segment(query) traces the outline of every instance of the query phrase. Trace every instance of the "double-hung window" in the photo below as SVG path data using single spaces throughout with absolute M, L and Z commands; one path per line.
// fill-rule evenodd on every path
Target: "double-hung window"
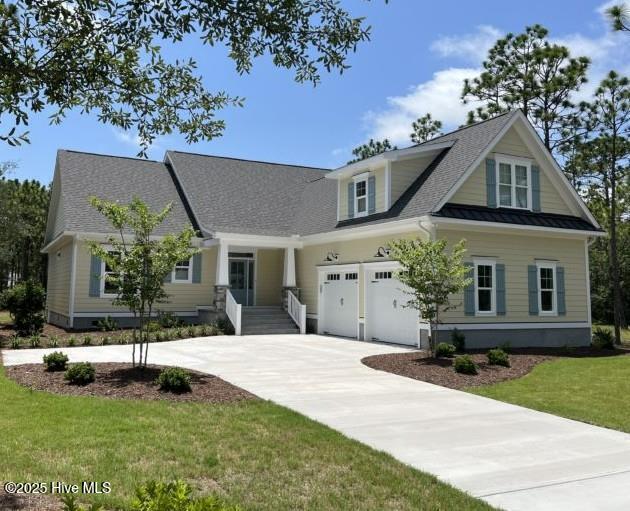
M 531 209 L 531 162 L 525 159 L 497 156 L 498 173 L 497 178 L 497 204 L 501 207 L 505 207 L 521 209 Z
M 474 266 L 475 302 L 475 313 L 479 315 L 494 315 L 496 312 L 496 264 L 494 260 L 490 259 L 474 259 Z
M 552 262 L 540 262 L 537 264 L 538 292 L 538 309 L 542 315 L 555 315 L 557 312 L 557 302 L 556 265 Z
M 190 260 L 181 261 L 176 264 L 173 271 L 172 278 L 172 282 L 177 283 L 192 283 L 192 259 L 188 259 Z
M 116 297 L 118 294 L 118 288 L 117 281 L 118 273 L 114 271 L 112 267 L 104 260 L 101 263 L 101 284 L 100 293 L 101 297 Z M 112 256 L 117 256 L 118 252 L 111 251 L 108 253 Z
M 368 215 L 368 174 L 362 174 L 359 176 L 354 176 L 354 204 L 355 216 L 359 217 Z

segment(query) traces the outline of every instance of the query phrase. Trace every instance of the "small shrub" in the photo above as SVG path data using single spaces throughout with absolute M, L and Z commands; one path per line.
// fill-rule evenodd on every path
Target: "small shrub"
M 85 346 L 88 346 L 92 344 L 92 337 L 89 335 L 85 335 L 83 338 L 82 344 Z
M 65 494 L 60 498 L 63 505 L 62 511 L 104 511 L 103 507 L 94 503 L 90 504 L 87 508 L 77 503 L 75 494 Z
M 159 385 L 160 390 L 176 393 L 191 392 L 191 377 L 187 370 L 176 367 L 169 367 L 171 368 L 166 368 L 161 371 L 155 383 Z
M 592 346 L 597 349 L 614 349 L 614 337 L 612 332 L 613 331 L 599 327 L 594 330 L 592 336 Z
M 62 371 L 66 370 L 68 361 L 68 356 L 61 352 L 53 352 L 43 356 L 43 362 L 46 366 L 46 370 L 51 372 L 58 371 Z
M 35 334 L 29 338 L 29 344 L 31 348 L 39 348 L 41 344 L 41 340 L 39 335 Z
M 163 342 L 164 340 L 164 336 L 162 331 L 157 331 L 153 336 L 154 342 Z
M 206 324 L 202 324 L 197 327 L 198 336 L 203 337 L 209 336 L 211 331 L 210 326 L 211 325 Z
M 173 340 L 173 335 L 170 329 L 166 329 L 162 331 L 162 338 L 165 342 Z
M 456 351 L 456 347 L 454 345 L 442 342 L 437 345 L 436 350 L 436 357 L 445 357 L 449 358 L 453 357 Z
M 22 344 L 22 339 L 17 335 L 13 335 L 11 338 L 11 348 L 14 349 L 20 349 L 20 348 Z
M 70 336 L 68 339 L 67 344 L 70 347 L 72 347 L 76 345 L 76 339 L 74 336 Z
M 196 327 L 193 325 L 189 325 L 186 330 L 187 330 L 187 333 L 188 337 L 195 337 L 196 335 Z
M 151 333 L 154 333 L 162 330 L 162 327 L 158 321 L 148 321 L 145 326 L 145 330 Z
M 118 329 L 118 325 L 117 321 L 110 316 L 106 316 L 105 318 L 100 319 L 96 321 L 96 325 L 100 330 L 104 332 L 109 331 L 113 331 Z
M 14 321 L 14 326 L 18 335 L 28 337 L 42 333 L 45 321 L 43 312 L 45 306 L 46 294 L 44 288 L 38 283 L 29 279 L 28 281 L 20 283 L 11 288 L 4 291 L 0 296 L 1 308 L 6 308 L 11 315 Z
M 234 328 L 231 322 L 226 318 L 219 318 L 215 323 L 217 327 L 221 332 L 220 336 L 221 335 L 234 335 Z
M 465 351 L 465 335 L 461 331 L 455 328 L 451 332 L 451 342 L 455 347 L 458 352 L 462 352 Z
M 506 367 L 510 367 L 510 363 L 508 355 L 503 350 L 499 348 L 488 350 L 487 355 L 489 365 L 497 365 Z
M 158 322 L 162 328 L 172 328 L 177 327 L 181 325 L 181 319 L 177 317 L 174 313 L 170 312 L 166 312 L 158 311 Z
M 101 339 L 101 345 L 104 346 L 111 344 L 111 342 L 112 338 L 109 336 L 103 336 Z
M 63 378 L 71 384 L 78 385 L 85 385 L 94 381 L 95 379 L 95 368 L 88 362 L 82 362 L 70 366 L 66 371 Z
M 129 334 L 120 334 L 116 339 L 117 344 L 122 345 L 129 344 L 131 337 Z
M 186 337 L 184 328 L 180 327 L 176 327 L 178 328 L 173 329 L 173 338 L 176 339 L 182 339 Z
M 48 341 L 48 347 L 53 348 L 57 348 L 59 345 L 59 340 L 58 336 L 51 336 Z
M 478 369 L 476 365 L 472 359 L 469 355 L 462 355 L 456 357 L 454 363 L 454 370 L 457 372 L 462 374 L 475 375 L 478 373 Z
M 240 507 L 227 504 L 220 497 L 212 496 L 193 497 L 191 487 L 183 481 L 178 480 L 170 483 L 165 483 L 152 481 L 135 489 L 135 496 L 131 503 L 130 511 L 240 511 Z

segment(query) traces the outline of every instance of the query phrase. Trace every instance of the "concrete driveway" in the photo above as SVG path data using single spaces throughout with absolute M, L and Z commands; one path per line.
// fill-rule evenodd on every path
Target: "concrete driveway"
M 630 510 L 630 435 L 578 422 L 370 369 L 359 362 L 367 355 L 407 351 L 403 348 L 320 336 L 272 336 L 216 337 L 170 342 L 150 345 L 149 358 L 150 363 L 177 365 L 214 374 L 260 396 L 300 412 L 374 448 L 387 452 L 401 461 L 427 472 L 499 507 L 511 510 Z M 63 348 L 72 361 L 130 361 L 130 346 Z M 22 350 L 3 352 L 5 365 L 40 362 L 45 350 Z

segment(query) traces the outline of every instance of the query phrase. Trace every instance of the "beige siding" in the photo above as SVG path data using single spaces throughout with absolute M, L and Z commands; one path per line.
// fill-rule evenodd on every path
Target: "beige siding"
M 435 157 L 431 156 L 432 157 L 415 158 L 411 160 L 392 162 L 391 167 L 391 176 L 390 180 L 391 186 L 391 204 L 393 205 L 400 197 L 422 173 Z
M 375 177 L 375 200 L 376 212 L 382 212 L 385 208 L 385 172 L 384 168 L 380 168 L 369 172 Z M 352 182 L 352 177 L 344 180 L 339 181 L 339 215 L 340 220 L 348 219 L 348 183 Z M 358 172 L 359 174 L 363 172 Z
M 440 229 L 437 237 L 447 239 L 450 245 L 462 239 L 466 239 L 467 254 L 466 259 L 470 261 L 473 256 L 495 257 L 497 262 L 505 264 L 506 294 L 506 316 L 482 317 L 465 316 L 463 306 L 463 293 L 453 297 L 452 303 L 458 306 L 442 315 L 442 319 L 445 323 L 494 322 L 530 322 L 534 321 L 551 322 L 580 322 L 588 320 L 585 249 L 583 240 L 573 240 L 560 238 L 540 237 L 525 235 L 500 235 L 477 232 Z M 529 265 L 535 265 L 537 260 L 541 259 L 557 261 L 557 265 L 565 268 L 566 316 L 529 316 L 527 271 Z
M 170 283 L 165 285 L 165 290 L 169 296 L 167 303 L 159 304 L 156 308 L 163 311 L 196 312 L 196 307 L 211 305 L 213 301 L 214 286 L 216 271 L 216 260 L 217 248 L 212 248 L 202 250 L 202 276 L 201 283 L 195 284 Z M 111 298 L 98 298 L 89 296 L 90 267 L 90 254 L 87 246 L 83 243 L 78 247 L 77 254 L 76 283 L 75 296 L 75 313 L 87 312 L 99 313 L 104 312 L 127 312 L 126 308 L 113 306 Z
M 317 315 L 318 285 L 318 265 L 323 265 L 328 252 L 334 252 L 340 255 L 337 264 L 380 261 L 384 260 L 374 257 L 379 247 L 386 246 L 391 240 L 419 236 L 420 232 L 376 237 L 345 241 L 332 242 L 319 245 L 308 246 L 296 252 L 297 283 L 300 290 L 301 301 L 307 305 L 307 313 Z M 359 271 L 359 299 L 360 317 L 364 317 L 364 306 L 363 293 L 364 287 L 362 271 Z
M 453 203 L 485 206 L 487 202 L 486 193 L 486 185 L 485 162 L 477 168 L 461 186 L 449 201 Z M 573 214 L 571 210 L 549 179 L 546 173 L 553 171 L 537 162 L 541 170 L 540 184 L 541 188 L 541 210 L 548 213 Z M 520 138 L 513 126 L 496 145 L 492 152 L 533 159 L 532 155 Z
M 72 257 L 72 250 L 73 244 L 71 241 L 53 251 L 48 254 L 47 302 L 47 310 L 65 315 L 69 314 L 70 285 L 71 279 Z
M 257 266 L 256 289 L 256 305 L 261 306 L 280 305 L 281 303 L 284 257 L 284 249 L 259 249 L 257 252 Z

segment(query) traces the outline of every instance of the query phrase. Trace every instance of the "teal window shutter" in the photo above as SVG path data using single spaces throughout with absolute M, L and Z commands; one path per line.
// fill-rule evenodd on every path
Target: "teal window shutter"
M 475 316 L 475 284 L 473 280 L 465 289 L 464 292 L 464 311 L 466 316 Z M 468 270 L 468 277 L 474 277 L 473 267 L 473 263 L 465 262 L 464 265 Z
M 192 262 L 192 283 L 201 283 L 202 263 L 202 253 L 200 252 L 193 255 Z
M 375 187 L 376 189 L 376 183 L 375 176 L 370 176 L 367 183 L 368 187 L 368 214 L 372 214 L 375 213 L 376 207 L 376 192 Z
M 556 269 L 557 303 L 557 311 L 559 315 L 566 315 L 565 285 L 565 276 L 564 267 L 557 266 Z
M 101 267 L 101 259 L 93 254 L 91 257 L 90 268 L 89 291 L 89 297 L 100 297 Z
M 348 182 L 347 204 L 347 208 L 348 218 L 353 218 L 354 216 L 354 182 L 350 182 L 349 184 Z
M 505 264 L 495 264 L 496 282 L 496 311 L 497 315 L 506 315 L 506 300 L 505 277 Z
M 534 265 L 528 265 L 528 285 L 529 307 L 529 315 L 538 315 L 538 286 L 537 267 Z
M 496 186 L 496 164 L 494 159 L 486 159 L 486 183 L 487 205 L 488 207 L 495 208 L 497 207 Z
M 532 164 L 531 170 L 531 174 L 532 204 L 532 211 L 537 212 L 541 212 L 540 195 L 540 170 L 538 166 Z

